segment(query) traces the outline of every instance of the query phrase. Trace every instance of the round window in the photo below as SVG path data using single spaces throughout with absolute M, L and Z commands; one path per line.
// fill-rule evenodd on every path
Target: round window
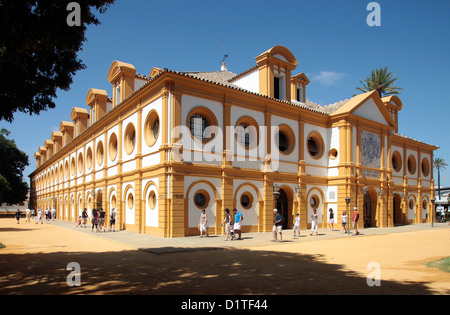
M 98 165 L 102 165 L 103 161 L 104 153 L 103 145 L 102 141 L 99 141 L 97 145 L 97 163 Z
M 136 134 L 134 125 L 131 123 L 129 123 L 125 131 L 124 140 L 124 145 L 125 151 L 128 155 L 132 154 L 133 151 L 135 147 L 136 141 Z
M 252 149 L 256 147 L 258 143 L 259 139 L 259 133 L 258 129 L 259 129 L 257 122 L 253 118 L 248 116 L 244 116 L 239 119 L 236 124 L 235 129 L 235 135 L 238 143 L 246 149 Z
M 400 153 L 397 151 L 395 151 L 392 156 L 392 167 L 396 172 L 400 172 L 402 168 L 402 164 L 401 157 Z
M 186 123 L 190 131 L 193 138 L 204 143 L 208 142 L 214 138 L 217 131 L 217 127 L 218 125 L 217 120 L 212 112 L 207 108 L 202 106 L 198 106 L 193 109 L 188 115 Z
M 111 208 L 114 208 L 115 210 L 116 206 L 116 197 L 114 194 L 111 199 Z
M 129 193 L 127 199 L 127 204 L 129 209 L 133 209 L 134 203 L 134 197 L 132 193 Z
M 80 174 L 83 170 L 84 165 L 83 164 L 83 156 L 81 152 L 80 151 L 78 158 L 78 170 Z
M 117 155 L 117 145 L 118 145 L 117 141 L 117 137 L 115 133 L 112 133 L 110 137 L 109 144 L 109 157 L 111 161 L 114 161 L 116 159 Z
M 151 191 L 149 195 L 148 202 L 149 205 L 151 209 L 155 209 L 157 201 L 156 195 L 155 191 Z
M 250 209 L 253 205 L 253 195 L 248 192 L 244 192 L 241 196 L 240 200 L 241 206 L 245 209 Z
M 429 177 L 428 176 L 430 172 L 430 164 L 427 158 L 424 158 L 422 161 L 421 165 L 422 173 L 425 177 Z
M 202 190 L 201 190 L 197 192 L 196 193 L 194 196 L 194 202 L 197 207 L 201 209 L 205 209 L 208 206 L 209 202 L 209 195 L 206 191 Z
M 65 166 L 65 178 L 68 178 L 69 176 L 69 165 L 68 161 L 66 161 Z
M 335 160 L 337 158 L 338 154 L 338 153 L 337 149 L 333 148 L 331 150 L 330 148 L 329 154 L 329 158 L 333 160 Z
M 148 115 L 145 122 L 144 133 L 144 137 L 147 145 L 152 147 L 155 143 L 159 135 L 160 129 L 160 121 L 157 112 L 153 109 Z
M 323 156 L 324 150 L 325 145 L 322 136 L 316 131 L 314 131 L 308 136 L 307 141 L 307 145 L 308 151 L 309 153 L 312 158 L 317 160 L 321 158 Z M 337 150 L 336 153 L 337 155 Z
M 295 135 L 291 128 L 287 125 L 283 124 L 279 126 L 277 131 L 275 135 L 276 144 L 280 152 L 285 155 L 291 154 L 295 147 Z
M 317 209 L 319 206 L 319 198 L 315 195 L 313 195 L 310 199 L 310 204 L 312 208 L 313 209 Z
M 76 168 L 76 164 L 75 159 L 73 156 L 71 163 L 71 176 L 74 176 L 75 174 Z
M 411 175 L 415 174 L 416 172 L 416 158 L 412 155 L 411 154 L 408 158 L 407 165 L 408 163 L 408 170 Z
M 423 210 L 427 210 L 428 205 L 427 200 L 424 199 L 422 203 Z
M 92 165 L 92 161 L 93 157 L 92 154 L 92 150 L 90 146 L 87 151 L 86 163 L 87 163 L 86 165 L 88 169 L 91 169 Z

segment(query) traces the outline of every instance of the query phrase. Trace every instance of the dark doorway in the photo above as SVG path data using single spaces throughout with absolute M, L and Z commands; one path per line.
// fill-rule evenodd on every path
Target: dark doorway
M 281 215 L 283 216 L 284 220 L 282 228 L 285 229 L 289 228 L 288 227 L 288 213 L 289 215 L 288 206 L 288 198 L 286 192 L 282 189 L 280 189 L 279 192 L 280 194 L 278 199 L 276 203 L 276 208 Z
M 100 189 L 97 193 L 96 197 L 96 201 L 95 205 L 96 209 L 98 209 L 102 208 L 102 192 Z
M 378 225 L 377 218 L 376 213 L 377 215 L 377 203 L 378 197 L 377 192 L 374 188 L 369 188 L 364 195 L 363 213 L 364 215 L 364 227 L 377 227 Z
M 393 203 L 393 213 L 394 225 L 397 224 L 403 224 L 401 209 L 401 204 L 402 198 L 400 194 L 396 193 L 394 194 Z
M 371 201 L 370 196 L 367 192 L 364 196 L 364 204 L 363 208 L 364 218 L 364 227 L 370 227 L 371 225 L 371 218 L 372 214 L 371 207 Z

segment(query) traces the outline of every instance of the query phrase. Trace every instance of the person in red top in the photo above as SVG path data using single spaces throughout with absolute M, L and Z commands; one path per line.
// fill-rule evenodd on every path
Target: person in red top
M 358 235 L 359 233 L 357 229 L 357 225 L 359 218 L 359 212 L 358 214 L 357 209 L 358 208 L 354 207 L 354 212 L 352 216 L 352 220 L 353 226 L 355 230 L 355 231 L 354 235 Z

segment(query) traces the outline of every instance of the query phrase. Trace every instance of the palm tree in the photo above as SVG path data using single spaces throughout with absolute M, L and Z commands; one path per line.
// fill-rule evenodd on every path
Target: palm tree
M 363 92 L 367 92 L 375 90 L 377 91 L 380 97 L 383 97 L 395 94 L 400 94 L 400 90 L 403 90 L 403 88 L 394 86 L 394 82 L 399 78 L 394 78 L 392 73 L 388 71 L 388 67 L 373 70 L 370 77 L 359 82 L 364 86 L 360 87 L 357 87 L 357 89 Z
M 445 169 L 448 165 L 444 159 L 435 157 L 433 161 L 434 167 L 435 168 L 437 169 L 438 173 L 438 194 L 440 200 L 440 171 L 441 169 Z

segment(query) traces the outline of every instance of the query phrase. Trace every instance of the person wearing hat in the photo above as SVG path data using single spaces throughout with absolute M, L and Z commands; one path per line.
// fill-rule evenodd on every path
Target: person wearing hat
M 352 216 L 352 220 L 353 226 L 355 230 L 354 235 L 358 235 L 359 233 L 357 229 L 357 225 L 359 218 L 359 213 L 357 211 L 357 207 L 354 207 L 354 212 Z
M 275 209 L 273 210 L 275 217 L 274 217 L 273 236 L 273 241 L 277 241 L 276 234 L 278 233 L 280 237 L 279 242 L 282 242 L 282 226 L 283 218 L 281 214 L 279 213 L 277 209 Z

